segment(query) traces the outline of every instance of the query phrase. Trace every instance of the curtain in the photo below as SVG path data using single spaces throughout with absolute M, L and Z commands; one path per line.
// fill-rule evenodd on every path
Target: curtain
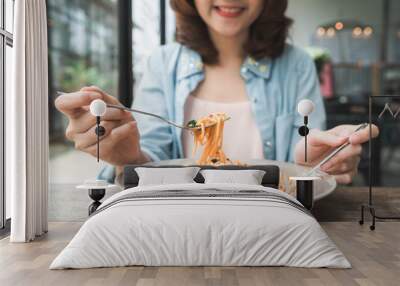
M 8 154 L 7 167 L 9 171 L 9 186 L 11 190 L 11 231 L 10 242 L 27 242 L 32 240 L 46 232 L 48 227 L 47 216 L 48 170 L 48 76 L 47 26 L 46 5 L 45 0 L 19 0 L 15 2 L 14 54 L 13 91 L 10 97 L 5 99 L 9 101 L 9 108 L 6 115 L 7 125 L 7 142 L 6 149 Z

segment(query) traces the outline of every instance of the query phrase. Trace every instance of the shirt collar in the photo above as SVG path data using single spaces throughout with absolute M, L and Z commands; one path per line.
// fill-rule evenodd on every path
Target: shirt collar
M 196 52 L 188 48 L 184 47 L 183 47 L 181 55 L 179 61 L 177 69 L 177 79 L 180 80 L 191 76 L 195 74 L 202 73 L 203 71 L 203 63 L 200 55 Z
M 203 72 L 204 66 L 200 55 L 196 52 L 188 48 L 183 47 L 182 53 L 178 64 L 177 71 L 177 79 L 180 80 Z M 264 58 L 260 60 L 256 60 L 252 57 L 248 56 L 242 65 L 241 70 L 241 74 L 246 80 L 249 76 L 249 72 L 257 76 L 267 79 L 270 77 L 272 62 L 270 58 Z
M 246 79 L 247 77 L 248 71 L 249 71 L 257 76 L 267 79 L 270 77 L 271 71 L 272 62 L 270 58 L 265 58 L 258 60 L 256 60 L 250 56 L 248 56 L 245 60 L 242 66 L 241 71 L 242 77 L 243 75 Z

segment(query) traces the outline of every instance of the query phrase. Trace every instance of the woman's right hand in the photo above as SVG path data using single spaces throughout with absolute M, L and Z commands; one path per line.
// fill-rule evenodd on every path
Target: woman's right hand
M 69 124 L 66 130 L 66 138 L 75 143 L 75 148 L 96 157 L 97 155 L 97 135 L 95 134 L 96 122 L 96 118 L 90 113 L 89 108 L 90 103 L 96 99 L 101 99 L 110 104 L 120 104 L 116 98 L 109 95 L 97 87 L 92 86 L 83 88 L 79 91 L 61 95 L 56 99 L 55 104 L 56 108 L 67 116 L 69 120 Z M 105 161 L 118 167 L 134 163 L 140 164 L 148 160 L 144 154 L 140 150 L 139 138 L 140 138 L 136 122 L 130 112 L 116 109 L 108 108 L 105 114 L 101 119 L 101 125 L 105 127 L 106 133 L 100 137 L 100 158 Z

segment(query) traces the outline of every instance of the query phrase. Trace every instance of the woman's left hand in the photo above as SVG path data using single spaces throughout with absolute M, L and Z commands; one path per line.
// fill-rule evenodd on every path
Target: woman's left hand
M 353 134 L 354 130 L 359 126 L 353 125 L 341 125 L 327 131 L 323 131 L 316 129 L 311 130 L 308 136 L 308 149 L 307 153 L 308 157 L 308 162 L 304 162 L 304 138 L 300 141 L 298 143 L 295 148 L 295 162 L 298 164 L 313 166 L 317 164 L 321 161 L 335 149 L 348 141 L 351 144 L 341 151 L 334 157 L 325 164 L 321 166 L 321 170 L 329 174 L 334 175 L 338 183 L 344 184 L 348 184 L 352 182 L 353 178 L 357 173 L 362 147 L 361 145 L 369 140 L 369 127 L 368 127 Z M 376 125 L 372 125 L 372 137 L 374 138 L 379 135 L 379 130 Z

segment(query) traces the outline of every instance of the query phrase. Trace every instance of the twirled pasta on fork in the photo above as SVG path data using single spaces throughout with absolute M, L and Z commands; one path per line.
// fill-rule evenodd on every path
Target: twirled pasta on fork
M 192 128 L 196 127 L 200 127 L 200 129 L 193 129 L 194 140 L 195 146 L 193 152 L 196 152 L 199 146 L 204 146 L 203 151 L 197 163 L 200 165 L 224 165 L 229 164 L 238 165 L 242 164 L 238 161 L 233 161 L 228 158 L 222 149 L 224 128 L 225 121 L 230 118 L 224 113 L 214 113 L 209 115 L 198 120 L 192 120 L 188 123 L 188 127 Z

